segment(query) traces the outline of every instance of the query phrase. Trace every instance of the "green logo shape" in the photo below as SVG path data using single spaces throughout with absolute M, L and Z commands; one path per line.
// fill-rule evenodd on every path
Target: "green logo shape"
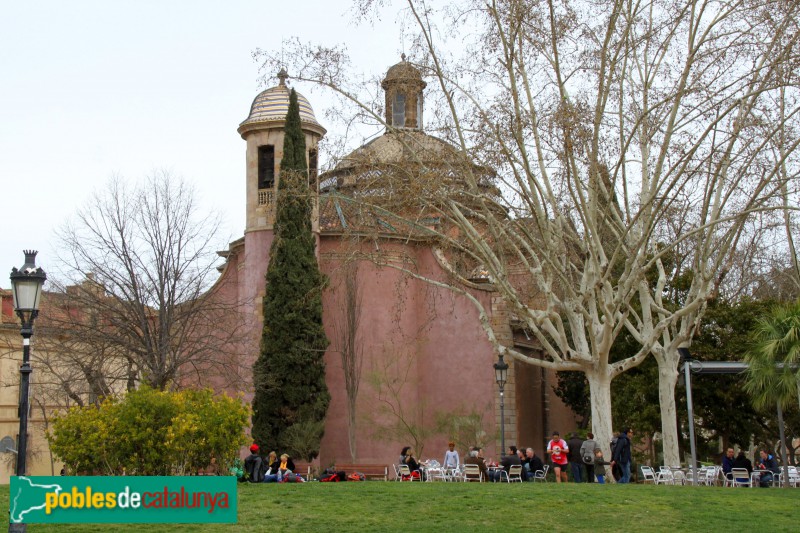
M 11 523 L 237 523 L 237 484 L 234 476 L 160 476 L 12 476 L 10 483 L 10 503 L 9 516 Z

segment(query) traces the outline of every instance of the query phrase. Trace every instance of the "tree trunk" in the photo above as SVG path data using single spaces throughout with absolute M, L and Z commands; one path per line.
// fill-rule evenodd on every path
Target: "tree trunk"
M 681 465 L 679 450 L 679 445 L 675 396 L 675 389 L 678 377 L 676 358 L 656 355 L 658 365 L 659 375 L 658 385 L 659 389 L 659 398 L 662 427 L 663 464 L 668 466 Z
M 348 427 L 348 440 L 351 459 L 353 463 L 357 463 L 357 442 L 356 411 L 355 398 L 348 398 L 348 416 L 349 420 Z
M 605 367 L 599 370 L 587 371 L 586 375 L 590 388 L 592 431 L 594 434 L 595 440 L 603 451 L 606 460 L 611 462 L 611 453 L 610 444 L 613 436 L 612 425 L 611 402 L 611 379 Z

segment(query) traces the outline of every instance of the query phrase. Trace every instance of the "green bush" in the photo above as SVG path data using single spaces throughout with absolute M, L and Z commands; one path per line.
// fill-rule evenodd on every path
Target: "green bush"
M 83 474 L 184 475 L 206 468 L 214 457 L 221 473 L 226 473 L 238 455 L 239 448 L 246 443 L 245 428 L 248 422 L 249 408 L 240 400 L 224 396 L 214 396 L 210 390 L 186 390 L 178 392 L 166 392 L 143 387 L 118 399 L 108 399 L 100 406 L 76 407 L 55 418 L 48 439 L 53 453 L 66 464 L 69 474 Z

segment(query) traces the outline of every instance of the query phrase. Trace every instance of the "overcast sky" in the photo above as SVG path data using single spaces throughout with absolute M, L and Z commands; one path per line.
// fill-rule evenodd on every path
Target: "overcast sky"
M 0 11 L 0 187 L 2 202 L 0 232 L 0 287 L 9 288 L 8 272 L 24 263 L 22 249 L 39 249 L 37 263 L 46 270 L 55 260 L 54 229 L 82 205 L 93 190 L 102 188 L 114 173 L 132 181 L 140 179 L 154 169 L 167 169 L 195 184 L 203 204 L 220 210 L 225 222 L 225 236 L 239 238 L 244 230 L 245 143 L 235 130 L 247 115 L 253 98 L 264 88 L 259 83 L 259 70 L 250 53 L 256 48 L 279 50 L 282 38 L 294 37 L 327 45 L 346 44 L 355 66 L 368 76 L 379 75 L 400 59 L 403 37 L 394 17 L 374 25 L 354 26 L 348 1 L 307 0 L 303 2 L 232 0 L 226 2 L 161 0 L 39 1 L 5 0 Z M 299 83 L 297 89 L 308 97 L 320 122 L 327 99 L 317 91 Z

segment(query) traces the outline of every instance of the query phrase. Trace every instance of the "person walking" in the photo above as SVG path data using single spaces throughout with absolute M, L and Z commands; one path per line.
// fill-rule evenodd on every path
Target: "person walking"
M 594 470 L 594 475 L 596 476 L 598 484 L 605 484 L 605 476 L 606 474 L 605 465 L 610 465 L 610 463 L 604 460 L 602 451 L 599 447 L 594 450 L 593 468 Z
M 618 483 L 629 483 L 631 475 L 631 462 L 632 458 L 631 449 L 630 438 L 633 434 L 632 430 L 628 428 L 624 428 L 620 433 L 616 444 L 613 451 L 611 464 L 612 468 L 616 464 L 621 468 L 621 476 Z
M 574 482 L 579 483 L 583 482 L 583 476 L 584 466 L 582 457 L 580 451 L 584 442 L 575 432 L 571 432 L 570 438 L 567 442 L 569 451 L 568 456 L 571 471 Z
M 585 467 L 586 473 L 586 482 L 591 483 L 595 482 L 594 450 L 600 446 L 595 442 L 593 433 L 589 432 L 587 435 L 588 438 L 582 443 L 580 450 L 580 456 Z
M 567 482 L 568 478 L 566 469 L 568 462 L 567 455 L 569 451 L 567 442 L 561 439 L 558 431 L 553 431 L 552 437 L 547 446 L 546 453 L 550 455 L 557 483 Z

